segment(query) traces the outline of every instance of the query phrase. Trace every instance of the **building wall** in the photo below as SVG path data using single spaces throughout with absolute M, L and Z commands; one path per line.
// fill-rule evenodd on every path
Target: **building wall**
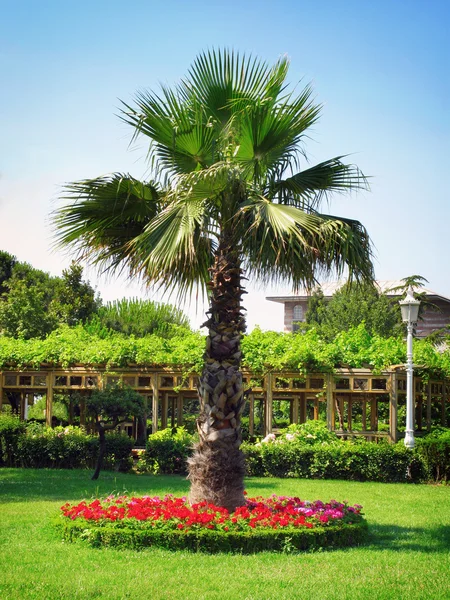
M 433 310 L 429 308 L 425 309 L 422 315 L 423 319 L 419 321 L 416 330 L 416 337 L 424 337 L 435 331 L 446 327 L 450 325 L 450 303 L 439 299 L 432 302 L 440 310 Z M 299 304 L 303 310 L 303 316 L 302 321 L 305 321 L 306 312 L 308 304 L 308 299 L 303 300 L 287 301 L 284 304 L 285 308 L 284 313 L 284 330 L 287 332 L 293 332 L 294 314 L 294 307 Z
M 302 306 L 303 315 L 301 321 L 304 322 L 305 320 L 306 312 L 308 304 L 308 300 L 306 299 L 304 300 L 296 300 L 292 302 L 285 302 L 284 304 L 285 308 L 284 313 L 284 330 L 287 332 L 293 332 L 294 312 L 294 306 Z
M 422 314 L 423 320 L 419 320 L 416 330 L 416 335 L 419 337 L 423 337 L 437 330 L 447 327 L 450 323 L 450 303 L 442 300 L 433 300 L 433 303 L 440 309 L 439 311 L 433 310 L 430 308 L 426 308 Z

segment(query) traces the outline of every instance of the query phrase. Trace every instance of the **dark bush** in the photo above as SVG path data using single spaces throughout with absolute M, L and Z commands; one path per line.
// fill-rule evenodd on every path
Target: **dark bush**
M 450 430 L 444 429 L 419 440 L 418 439 L 416 452 L 422 461 L 428 478 L 437 482 L 450 480 Z
M 11 414 L 3 413 L 0 416 L 0 466 L 13 466 L 20 438 L 25 430 L 25 424 L 19 420 L 17 416 Z
M 65 427 L 47 428 L 34 424 L 25 431 L 23 427 L 11 456 L 11 466 L 31 468 L 65 468 L 69 469 L 80 468 L 94 468 L 96 463 L 99 450 L 99 440 L 97 436 L 87 434 L 79 427 Z M 106 435 L 106 444 L 105 469 L 128 471 L 132 466 L 131 452 L 133 445 L 133 440 L 124 434 L 110 433 Z

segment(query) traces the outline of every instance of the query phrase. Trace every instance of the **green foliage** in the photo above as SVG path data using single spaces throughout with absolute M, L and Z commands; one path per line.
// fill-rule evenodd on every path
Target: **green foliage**
M 95 290 L 86 282 L 82 281 L 82 268 L 74 264 L 64 271 L 62 277 L 52 277 L 47 273 L 32 267 L 26 263 L 17 262 L 14 257 L 3 253 L 0 257 L 0 285 L 3 290 L 0 300 L 0 331 L 3 335 L 15 338 L 27 339 L 34 338 L 44 338 L 60 324 L 74 325 L 85 321 L 95 312 L 100 304 L 100 299 L 95 297 Z
M 450 480 L 450 429 L 442 429 L 430 434 L 423 438 L 417 440 L 417 453 L 423 461 L 428 477 L 432 480 L 437 482 Z
M 116 384 L 108 386 L 103 390 L 95 389 L 86 400 L 86 409 L 96 418 L 96 424 L 102 427 L 117 427 L 118 423 L 126 420 L 130 420 L 134 417 L 138 417 L 144 415 L 144 400 L 142 396 L 131 388 L 121 384 Z
M 20 368 L 28 367 L 37 368 L 43 363 L 65 367 L 76 364 L 84 364 L 88 366 L 104 365 L 108 368 L 125 367 L 130 364 L 181 366 L 187 371 L 200 373 L 202 369 L 205 338 L 199 333 L 180 328 L 169 340 L 154 334 L 139 338 L 118 333 L 112 333 L 102 337 L 91 334 L 81 326 L 73 327 L 61 326 L 43 339 L 22 340 L 0 336 L 0 368 L 13 364 Z M 387 338 L 369 333 L 362 323 L 358 327 L 339 333 L 332 342 L 325 341 L 314 327 L 302 335 L 276 332 L 263 332 L 257 328 L 242 339 L 243 365 L 256 374 L 263 374 L 269 370 L 297 370 L 302 374 L 314 372 L 332 372 L 338 366 L 361 367 L 372 367 L 377 373 L 393 364 L 405 363 L 406 359 L 406 345 L 400 337 Z M 450 375 L 450 348 L 437 346 L 425 339 L 414 339 L 414 362 L 440 377 Z
M 318 420 L 309 420 L 302 424 L 291 424 L 285 429 L 281 431 L 281 439 L 286 439 L 290 441 L 294 440 L 299 443 L 303 443 L 309 445 L 339 443 L 340 438 L 333 432 L 329 430 L 325 422 Z
M 20 421 L 18 416 L 4 413 L 0 413 L 0 466 L 12 466 L 14 463 L 20 438 L 25 430 L 25 426 L 24 422 Z
M 50 305 L 50 311 L 55 317 L 56 321 L 60 324 L 66 324 L 70 326 L 74 326 L 80 323 L 86 323 L 97 311 L 101 305 L 100 298 L 90 284 L 82 279 L 83 268 L 73 262 L 69 268 L 62 271 L 62 277 L 56 279 L 54 296 Z
M 93 547 L 110 547 L 135 550 L 153 546 L 171 550 L 184 550 L 207 553 L 227 553 L 250 554 L 262 551 L 283 552 L 292 552 L 354 546 L 362 544 L 367 538 L 367 524 L 364 520 L 351 524 L 346 523 L 325 527 L 317 526 L 313 529 L 285 527 L 281 530 L 267 530 L 231 532 L 204 529 L 195 531 L 167 531 L 153 528 L 142 521 L 139 528 L 126 527 L 120 522 L 99 524 L 83 520 L 74 521 L 59 518 L 55 523 L 61 533 L 64 540 L 70 542 L 81 540 Z
M 325 300 L 320 291 L 311 297 L 306 315 L 306 320 L 308 324 L 316 326 L 325 339 L 331 341 L 339 333 L 357 327 L 360 323 L 365 323 L 366 330 L 372 335 L 387 337 L 398 336 L 402 331 L 402 325 L 400 308 L 397 301 L 390 298 L 385 294 L 380 294 L 374 286 L 369 284 L 363 285 L 345 285 L 335 293 L 329 300 Z
M 271 477 L 290 477 L 336 479 L 363 481 L 400 482 L 417 481 L 423 480 L 425 473 L 421 459 L 417 454 L 406 449 L 403 443 L 392 445 L 385 443 L 376 444 L 368 442 L 353 443 L 344 442 L 309 445 L 297 440 L 291 441 L 280 440 L 256 445 L 243 444 L 242 448 L 246 456 L 249 475 Z
M 7 461 L 9 465 L 31 468 L 56 468 L 79 469 L 94 468 L 99 452 L 99 440 L 97 436 L 87 434 L 83 428 L 73 426 L 49 428 L 36 423 L 28 424 L 25 431 L 25 425 L 22 421 L 19 429 L 15 434 L 14 443 L 8 446 Z M 131 452 L 133 445 L 133 440 L 124 434 L 108 433 L 106 437 L 106 452 L 104 462 L 104 468 L 113 470 L 128 471 L 132 465 Z M 0 415 L 0 428 L 4 417 Z M 0 441 L 4 440 L 0 432 Z
M 194 435 L 188 433 L 184 427 L 179 427 L 173 430 L 169 428 L 157 432 L 149 436 L 146 447 L 146 451 L 141 457 L 138 463 L 137 467 L 139 471 L 157 474 L 161 473 L 166 474 L 186 474 L 187 470 L 186 460 L 192 453 L 192 448 L 194 440 Z
M 100 308 L 86 328 L 89 332 L 101 334 L 104 329 L 120 332 L 128 336 L 133 336 L 140 338 L 153 334 L 163 338 L 173 337 L 179 332 L 179 328 L 189 329 L 189 320 L 180 309 L 168 304 L 136 299 L 124 299 L 108 303 Z
M 17 261 L 16 257 L 4 251 L 0 251 L 0 296 L 7 291 L 5 284 L 12 276 L 13 268 Z
M 41 363 L 57 364 L 64 367 L 75 364 L 96 365 L 105 365 L 109 368 L 126 366 L 130 364 L 147 365 L 182 365 L 186 367 L 192 366 L 192 370 L 200 370 L 204 351 L 204 337 L 198 333 L 181 329 L 170 340 L 154 335 L 138 338 L 117 333 L 104 337 L 93 336 L 81 326 L 73 327 L 61 326 L 43 340 L 39 339 L 24 340 L 0 337 L 0 365 L 4 366 L 10 362 L 19 366 L 33 366 L 38 368 Z

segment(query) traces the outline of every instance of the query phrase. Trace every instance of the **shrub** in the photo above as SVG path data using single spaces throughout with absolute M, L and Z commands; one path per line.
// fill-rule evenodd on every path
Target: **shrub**
M 185 531 L 167 531 L 155 529 L 137 529 L 125 527 L 118 527 L 114 524 L 103 525 L 65 520 L 58 523 L 63 539 L 70 542 L 80 539 L 95 547 L 112 547 L 136 550 L 152 546 L 161 547 L 168 550 L 186 550 L 196 552 L 214 553 L 221 552 L 244 554 L 266 551 L 291 552 L 360 545 L 367 539 L 367 523 L 363 521 L 356 524 L 301 530 L 286 528 L 282 530 L 238 531 L 227 532 L 210 530 Z
M 28 426 L 25 433 L 23 428 L 11 457 L 11 466 L 18 466 L 30 468 L 94 468 L 99 451 L 99 440 L 97 436 L 86 434 L 83 428 L 70 426 L 64 427 L 47 428 L 39 424 L 33 423 Z M 128 471 L 132 466 L 131 452 L 133 445 L 133 440 L 124 434 L 108 433 L 106 437 L 105 469 Z
M 450 480 L 450 429 L 441 429 L 417 441 L 417 453 L 423 462 L 427 477 L 437 482 Z
M 172 430 L 170 428 L 159 431 L 149 436 L 145 452 L 138 463 L 138 470 L 143 472 L 171 474 L 186 474 L 187 470 L 186 461 L 188 457 L 192 454 L 192 447 L 194 439 L 194 435 L 188 433 L 184 427 L 179 427 Z
M 0 466 L 13 466 L 20 438 L 25 430 L 25 424 L 19 420 L 19 417 L 8 413 L 0 413 Z
M 422 463 L 417 454 L 406 449 L 402 443 L 391 445 L 385 443 L 375 444 L 367 442 L 355 443 L 342 441 L 335 444 L 321 444 L 309 445 L 297 440 L 288 441 L 282 440 L 271 443 L 263 443 L 255 445 L 243 444 L 242 448 L 246 456 L 249 476 L 288 477 L 317 478 L 388 482 L 420 481 L 424 474 Z
M 318 443 L 327 444 L 338 443 L 340 440 L 336 433 L 329 430 L 326 423 L 324 421 L 316 420 L 309 420 L 302 424 L 291 424 L 285 429 L 281 430 L 281 437 L 290 441 L 294 439 L 297 441 L 310 445 L 320 444 Z

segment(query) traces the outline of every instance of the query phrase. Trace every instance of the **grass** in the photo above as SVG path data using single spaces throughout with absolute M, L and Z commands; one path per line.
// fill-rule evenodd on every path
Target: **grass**
M 246 486 L 250 495 L 289 494 L 312 500 L 333 498 L 363 504 L 370 528 L 369 544 L 359 548 L 301 554 L 280 554 L 264 553 L 250 556 L 208 555 L 150 549 L 139 552 L 109 549 L 93 549 L 81 544 L 63 544 L 50 522 L 63 503 L 115 492 L 163 494 L 170 493 L 181 495 L 187 492 L 188 483 L 179 476 L 140 476 L 103 473 L 98 481 L 92 482 L 88 471 L 0 469 L 0 599 L 84 599 L 99 598 L 118 599 L 249 600 L 272 599 L 379 599 L 450 598 L 450 487 L 400 484 L 384 484 L 332 481 L 249 479 Z

